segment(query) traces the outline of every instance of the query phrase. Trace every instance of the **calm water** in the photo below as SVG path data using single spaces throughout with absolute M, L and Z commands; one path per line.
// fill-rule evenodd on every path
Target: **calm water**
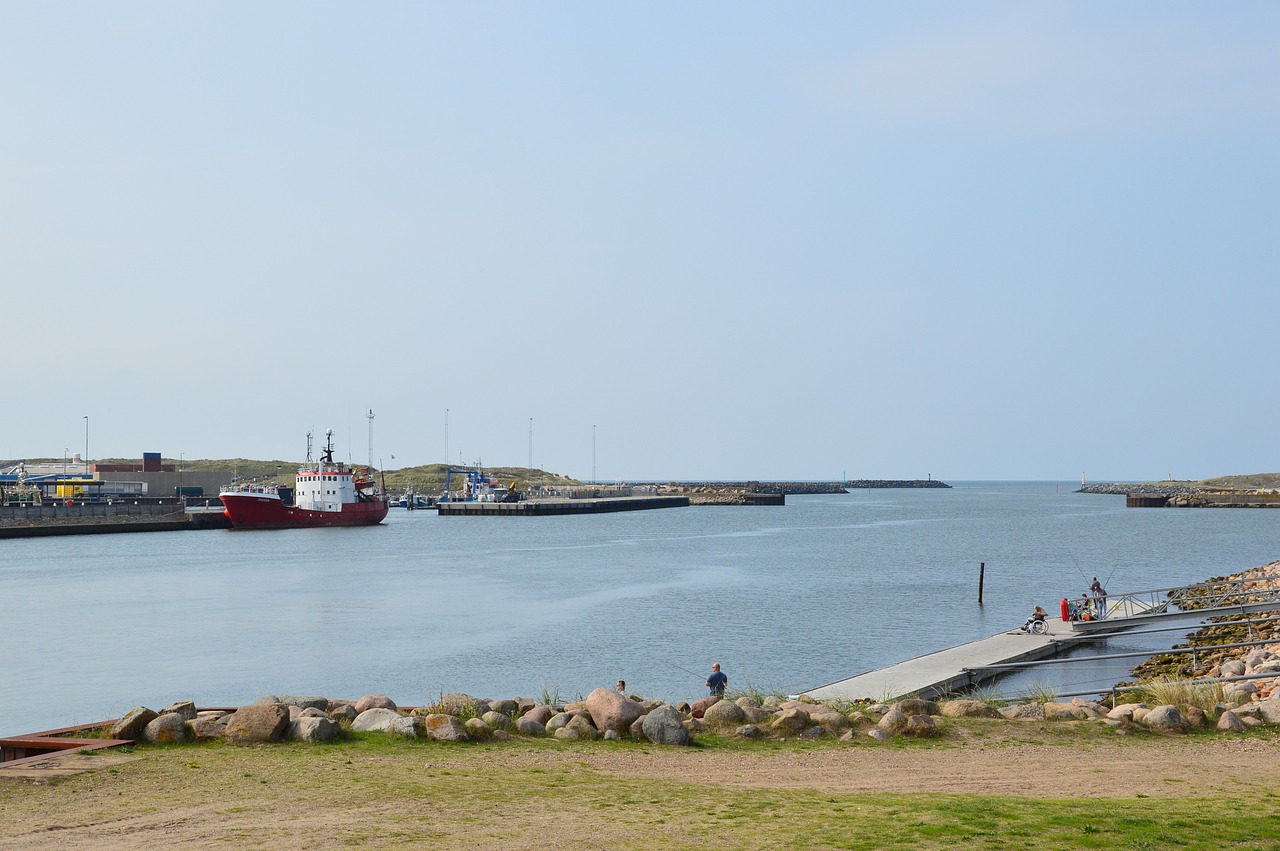
M 711 662 L 721 661 L 732 686 L 793 692 L 1019 625 L 1034 602 L 1055 611 L 1062 596 L 1077 596 L 1095 574 L 1115 593 L 1192 582 L 1280 559 L 1280 511 L 1125 509 L 1124 498 L 1074 494 L 1071 483 L 972 483 L 945 490 L 859 491 L 845 496 L 789 497 L 785 508 L 713 507 L 556 518 L 440 518 L 432 512 L 393 511 L 385 525 L 369 529 L 159 533 L 0 541 L 0 652 L 4 661 L 0 736 L 113 717 L 140 703 L 156 708 L 189 697 L 204 705 L 235 705 L 266 694 L 389 695 L 402 704 L 424 703 L 449 690 L 489 696 L 538 695 L 544 690 L 569 698 L 623 678 L 640 694 L 670 699 L 698 697 Z M 1058 687 L 1105 688 L 1126 672 L 1112 667 L 1054 675 Z M 986 562 L 985 607 L 975 604 L 979 562 Z

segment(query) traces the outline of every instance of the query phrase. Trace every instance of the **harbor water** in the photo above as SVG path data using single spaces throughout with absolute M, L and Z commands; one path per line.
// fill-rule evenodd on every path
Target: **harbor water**
M 704 507 L 547 518 L 455 518 L 395 509 L 380 527 L 245 532 L 224 530 L 0 540 L 0 641 L 4 675 L 0 693 L 0 736 L 113 718 L 139 704 L 157 708 L 187 697 L 204 706 L 235 706 L 268 694 L 351 697 L 384 692 L 403 705 L 425 704 L 452 690 L 493 697 L 558 695 L 567 700 L 623 678 L 636 694 L 673 700 L 699 697 L 712 662 L 721 662 L 733 688 L 789 694 L 1016 626 L 1037 602 L 1056 613 L 1059 599 L 1079 596 L 1097 575 L 1112 594 L 1177 585 L 1237 572 L 1280 558 L 1277 510 L 1126 509 L 1123 496 L 1080 495 L 1066 482 L 965 482 L 948 489 L 866 490 L 831 496 L 791 496 L 784 507 Z M 1061 691 L 1108 688 L 1139 660 L 1055 667 L 1019 680 Z M 1160 649 L 1183 639 L 1174 633 L 1159 637 L 1109 640 L 1097 653 Z M 984 605 L 977 603 L 979 563 L 986 564 Z

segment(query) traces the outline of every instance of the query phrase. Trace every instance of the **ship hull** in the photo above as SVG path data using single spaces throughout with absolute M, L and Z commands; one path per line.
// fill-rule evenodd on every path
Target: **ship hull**
M 342 511 L 319 511 L 287 506 L 277 499 L 250 494 L 224 493 L 219 496 L 224 505 L 224 513 L 230 521 L 233 528 L 254 529 L 279 529 L 375 525 L 382 522 L 388 514 L 388 505 L 386 501 L 380 500 L 342 504 Z

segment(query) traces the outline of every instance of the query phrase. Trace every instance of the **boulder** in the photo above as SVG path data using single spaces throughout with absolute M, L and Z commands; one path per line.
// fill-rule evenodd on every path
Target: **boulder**
M 499 711 L 491 710 L 484 713 L 480 718 L 492 730 L 509 727 L 512 724 L 510 715 Z
M 755 739 L 763 736 L 763 731 L 757 726 L 752 724 L 738 726 L 735 730 L 735 735 L 741 738 Z
M 644 719 L 648 713 L 637 718 L 632 724 L 629 729 L 629 733 L 632 738 L 639 740 L 643 740 L 645 737 L 643 731 L 643 727 Z
M 159 715 L 148 723 L 144 729 L 144 737 L 147 742 L 166 744 L 179 743 L 185 743 L 193 738 L 188 729 L 187 719 L 177 712 L 167 712 Z
M 826 708 L 810 713 L 811 720 L 824 730 L 832 734 L 837 735 L 851 728 L 852 724 L 848 718 L 834 709 Z
M 866 734 L 869 737 L 882 742 L 889 740 L 891 737 L 889 733 L 877 726 L 868 730 Z
M 587 711 L 598 730 L 613 730 L 620 733 L 627 731 L 632 723 L 644 713 L 643 706 L 612 689 L 597 688 L 588 695 L 585 702 Z
M 1245 732 L 1248 728 L 1238 716 L 1230 710 L 1222 712 L 1216 725 L 1216 729 L 1224 732 L 1241 733 Z
M 1007 719 L 1018 720 L 1045 720 L 1044 704 L 1036 702 L 1030 702 L 1006 707 L 1000 710 L 1001 716 Z
M 701 719 L 695 718 L 689 718 L 684 720 L 683 724 L 688 732 L 692 735 L 696 735 L 704 731 L 706 726 Z
M 454 742 L 467 741 L 469 737 L 466 726 L 459 719 L 451 715 L 443 714 L 434 714 L 425 716 L 424 720 L 427 733 L 437 741 L 449 741 Z
M 1246 667 L 1243 661 L 1237 660 L 1230 660 L 1222 663 L 1220 667 L 1220 674 L 1225 677 L 1240 676 L 1244 675 Z
M 483 741 L 491 739 L 493 734 L 493 728 L 480 718 L 473 717 L 466 720 L 464 723 L 465 732 L 469 739 L 479 741 Z
M 370 709 L 383 709 L 394 710 L 398 707 L 388 696 L 379 694 L 363 695 L 355 704 L 355 709 L 358 715 Z
M 184 720 L 189 721 L 195 720 L 197 713 L 194 701 L 188 700 L 178 701 L 159 711 L 160 715 L 171 713 L 179 714 Z
M 916 698 L 906 698 L 893 705 L 907 716 L 916 715 L 935 715 L 939 714 L 939 706 L 935 701 Z
M 735 726 L 740 725 L 747 720 L 744 710 L 734 702 L 726 701 L 720 701 L 708 708 L 702 717 L 705 723 L 721 726 Z
M 1106 717 L 1113 720 L 1131 721 L 1136 710 L 1141 709 L 1150 709 L 1145 703 L 1127 703 L 1117 705 L 1107 713 Z
M 615 741 L 621 739 L 621 735 L 616 731 L 611 729 L 604 732 L 602 738 L 607 741 Z
M 510 718 L 517 717 L 521 710 L 517 701 L 506 699 L 501 700 L 489 701 L 490 711 L 497 712 L 506 715 Z
M 281 702 L 278 696 L 274 695 L 264 695 L 255 700 L 252 705 L 267 705 L 276 704 Z
M 332 740 L 338 738 L 341 734 L 341 727 L 339 723 L 323 715 L 318 717 L 314 716 L 304 716 L 289 724 L 288 733 L 289 739 L 301 742 L 319 742 Z
M 702 718 L 706 710 L 721 700 L 718 696 L 713 695 L 696 700 L 690 707 L 689 712 L 694 718 Z
M 761 704 L 752 697 L 747 694 L 736 699 L 735 703 L 741 708 L 745 710 L 751 708 L 761 708 Z
M 1061 720 L 1082 720 L 1088 717 L 1084 709 L 1071 703 L 1048 702 L 1043 705 L 1045 721 Z
M 969 699 L 947 701 L 941 705 L 940 712 L 942 716 L 953 718 L 1003 718 L 998 709 L 986 703 Z M 927 713 L 915 713 L 923 715 Z
M 1176 706 L 1170 705 L 1164 705 L 1153 708 L 1148 712 L 1143 724 L 1150 729 L 1172 732 L 1181 732 L 1185 729 L 1186 723 L 1182 714 Z
M 798 735 L 810 726 L 812 720 L 808 712 L 804 709 L 797 707 L 782 711 L 775 719 L 770 726 L 772 730 L 781 735 Z
M 895 707 L 890 709 L 882 715 L 877 724 L 877 728 L 887 733 L 894 734 L 898 734 L 904 732 L 908 726 L 909 720 L 908 716 L 900 710 Z
M 568 729 L 576 731 L 578 738 L 586 740 L 592 740 L 598 737 L 598 729 L 582 714 L 577 714 L 572 716 L 570 720 L 563 729 Z
M 539 705 L 530 708 L 524 712 L 520 719 L 529 719 L 544 727 L 552 718 L 559 714 L 555 708 L 549 705 Z
M 425 719 L 418 716 L 398 716 L 391 723 L 387 730 L 389 734 L 401 736 L 408 738 L 417 738 L 425 734 Z
M 573 740 L 579 740 L 585 737 L 578 731 L 580 730 L 567 726 L 555 729 L 553 736 L 558 739 Z M 592 735 L 585 738 L 594 738 Z
M 138 740 L 142 738 L 146 727 L 151 721 L 158 717 L 158 713 L 148 708 L 141 706 L 137 706 L 121 718 L 111 727 L 110 738 L 125 740 Z
M 1185 714 L 1185 718 L 1187 725 L 1195 728 L 1204 728 L 1209 726 L 1209 720 L 1207 715 L 1204 710 L 1197 706 L 1190 706 Z
M 559 713 L 550 719 L 546 724 L 546 729 L 550 734 L 566 725 L 575 717 L 573 713 L 567 711 Z
M 544 725 L 528 714 L 517 719 L 516 724 L 517 731 L 521 734 L 531 736 L 541 736 L 546 735 L 547 731 Z
M 436 712 L 455 716 L 466 715 L 479 716 L 489 709 L 487 702 L 481 707 L 478 699 L 468 694 L 462 693 L 450 693 L 442 696 L 435 708 Z
M 904 735 L 915 738 L 930 738 L 940 735 L 940 731 L 933 720 L 932 716 L 921 714 L 910 716 L 906 727 L 903 732 Z
M 361 711 L 352 722 L 351 729 L 357 732 L 388 732 L 400 716 L 394 709 L 376 707 Z
M 199 716 L 193 721 L 189 723 L 191 733 L 197 741 L 207 741 L 225 737 L 227 729 L 227 724 L 230 714 L 219 716 Z
M 757 708 L 753 707 L 743 709 L 744 717 L 749 723 L 756 724 L 760 724 L 770 721 L 775 715 L 777 711 L 770 709 L 761 707 Z
M 1224 686 L 1223 695 L 1225 701 L 1232 706 L 1239 706 L 1243 704 L 1249 703 L 1253 695 L 1257 693 L 1257 688 L 1252 682 L 1234 682 L 1228 683 Z
M 1273 698 L 1256 703 L 1258 716 L 1264 721 L 1269 724 L 1280 724 L 1280 698 Z
M 289 706 L 296 706 L 301 709 L 313 708 L 324 712 L 330 708 L 328 698 L 320 696 L 295 696 L 283 695 L 279 697 L 279 702 Z
M 286 732 L 289 722 L 288 709 L 280 703 L 273 704 L 253 704 L 241 707 L 228 719 L 226 737 L 229 742 L 240 744 L 252 744 L 279 741 Z
M 338 722 L 353 722 L 358 715 L 353 704 L 343 704 L 330 709 L 328 712 L 329 717 Z
M 691 744 L 692 740 L 687 729 L 683 726 L 681 714 L 673 707 L 666 704 L 646 714 L 642 723 L 642 732 L 649 741 L 655 744 L 685 746 Z

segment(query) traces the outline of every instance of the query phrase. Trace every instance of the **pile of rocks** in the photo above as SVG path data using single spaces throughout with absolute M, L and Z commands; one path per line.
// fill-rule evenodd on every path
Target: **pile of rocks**
M 178 702 L 158 712 L 139 706 L 111 726 L 111 738 L 176 743 L 218 738 L 235 743 L 251 744 L 283 741 L 319 742 L 338 738 L 346 729 L 455 742 L 550 736 L 565 740 L 631 739 L 676 746 L 692 744 L 694 735 L 707 730 L 749 739 L 838 738 L 847 742 L 863 735 L 883 742 L 894 736 L 925 738 L 941 735 L 945 729 L 936 719 L 978 718 L 1041 721 L 1097 721 L 1125 734 L 1140 729 L 1173 733 L 1212 726 L 1225 732 L 1240 732 L 1261 724 L 1280 724 L 1280 694 L 1264 702 L 1242 692 L 1238 703 L 1222 703 L 1210 714 L 1198 708 L 1131 703 L 1113 707 L 1077 698 L 1068 703 L 1033 702 L 1000 708 L 968 698 L 941 702 L 909 698 L 892 704 L 838 705 L 772 697 L 759 701 L 745 696 L 732 701 L 709 697 L 690 704 L 673 705 L 624 696 L 608 689 L 596 689 L 583 701 L 559 705 L 538 704 L 531 699 L 487 700 L 464 694 L 446 694 L 435 706 L 400 708 L 386 695 L 368 695 L 356 701 L 316 697 L 268 696 L 234 711 L 198 711 L 192 701 Z

